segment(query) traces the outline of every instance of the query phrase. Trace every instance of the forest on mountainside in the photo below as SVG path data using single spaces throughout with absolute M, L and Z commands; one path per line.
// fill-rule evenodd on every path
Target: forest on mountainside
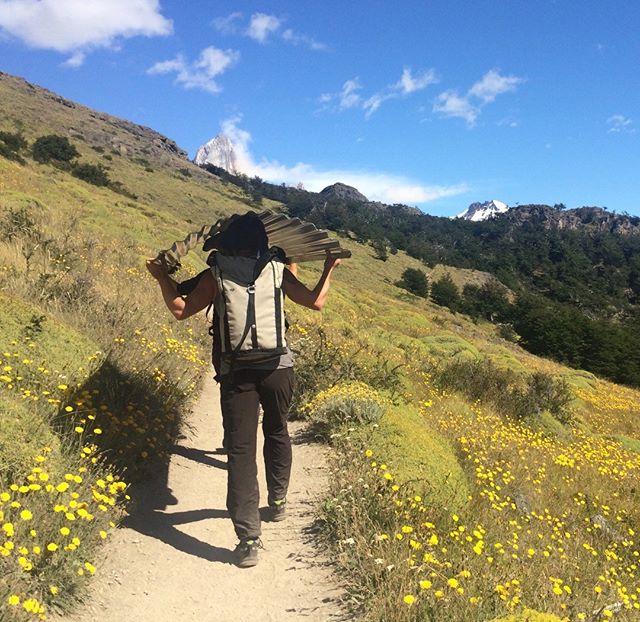
M 554 223 L 562 221 L 563 206 L 522 206 L 502 216 L 479 222 L 432 216 L 407 206 L 331 199 L 299 188 L 270 184 L 258 178 L 232 175 L 217 167 L 206 165 L 209 171 L 245 190 L 257 206 L 263 197 L 282 202 L 290 215 L 306 219 L 321 227 L 354 235 L 361 241 L 369 241 L 378 249 L 401 250 L 431 266 L 442 264 L 488 272 L 515 294 L 515 301 L 497 300 L 494 310 L 486 309 L 485 291 L 459 292 L 460 304 L 449 305 L 451 309 L 512 327 L 521 345 L 534 354 L 546 356 L 571 366 L 588 370 L 621 383 L 640 387 L 640 218 L 612 214 L 598 208 L 572 209 L 579 223 L 563 229 Z M 593 221 L 593 211 L 605 215 L 607 221 L 627 225 L 627 233 L 613 232 Z M 527 216 L 514 218 L 512 212 Z

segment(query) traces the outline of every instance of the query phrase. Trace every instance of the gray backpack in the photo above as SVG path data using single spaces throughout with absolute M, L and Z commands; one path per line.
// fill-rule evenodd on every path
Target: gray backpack
M 210 260 L 211 269 L 218 287 L 218 294 L 214 302 L 214 361 L 217 356 L 232 368 L 239 362 L 243 367 L 270 361 L 287 352 L 285 333 L 284 296 L 282 289 L 283 275 L 285 267 L 280 249 L 272 248 L 258 259 L 246 257 L 224 255 L 218 252 L 214 253 Z

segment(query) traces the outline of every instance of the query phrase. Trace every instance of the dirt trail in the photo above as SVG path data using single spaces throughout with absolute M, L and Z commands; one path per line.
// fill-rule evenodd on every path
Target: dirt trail
M 170 464 L 167 485 L 138 492 L 139 503 L 106 547 L 107 557 L 93 581 L 88 605 L 77 614 L 63 618 L 77 622 L 162 622 L 166 621 L 237 622 L 337 621 L 349 619 L 339 605 L 340 593 L 333 582 L 325 559 L 320 559 L 309 534 L 319 498 L 326 484 L 326 449 L 318 445 L 301 441 L 301 427 L 292 425 L 294 459 L 287 520 L 277 523 L 263 523 L 264 550 L 260 550 L 260 562 L 255 568 L 239 569 L 231 563 L 236 538 L 225 508 L 226 484 L 226 457 L 215 452 L 223 437 L 217 385 L 209 379 L 189 421 L 192 429 L 176 448 Z M 262 503 L 267 504 L 263 465 L 260 474 Z

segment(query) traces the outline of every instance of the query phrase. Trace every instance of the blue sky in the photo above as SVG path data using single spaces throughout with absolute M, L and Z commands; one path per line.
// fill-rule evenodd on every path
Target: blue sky
M 429 213 L 450 216 L 463 210 L 471 202 L 496 198 L 510 205 L 529 203 L 564 203 L 569 207 L 596 205 L 640 215 L 640 7 L 635 1 L 549 0 L 400 1 L 304 2 L 283 1 L 243 2 L 128 0 L 0 0 L 0 68 L 92 107 L 150 126 L 175 140 L 193 156 L 198 146 L 224 129 L 240 150 L 242 168 L 265 179 L 319 189 L 336 181 L 348 182 L 372 199 L 417 205 Z

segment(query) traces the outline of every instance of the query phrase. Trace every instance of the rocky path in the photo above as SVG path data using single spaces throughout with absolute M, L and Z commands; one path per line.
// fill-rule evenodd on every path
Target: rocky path
M 333 621 L 350 619 L 339 606 L 340 592 L 332 581 L 330 569 L 313 545 L 311 532 L 317 505 L 326 484 L 326 450 L 323 446 L 302 441 L 300 426 L 293 425 L 294 459 L 287 520 L 277 523 L 263 523 L 264 550 L 260 551 L 260 562 L 255 568 L 239 569 L 231 561 L 236 538 L 225 508 L 226 484 L 226 457 L 216 452 L 223 437 L 217 385 L 209 379 L 189 421 L 192 429 L 174 450 L 166 486 L 149 487 L 137 492 L 138 504 L 106 548 L 107 557 L 93 581 L 88 605 L 79 614 L 63 618 L 80 622 L 165 622 L 244 622 Z M 262 497 L 266 497 L 263 467 L 260 472 Z

